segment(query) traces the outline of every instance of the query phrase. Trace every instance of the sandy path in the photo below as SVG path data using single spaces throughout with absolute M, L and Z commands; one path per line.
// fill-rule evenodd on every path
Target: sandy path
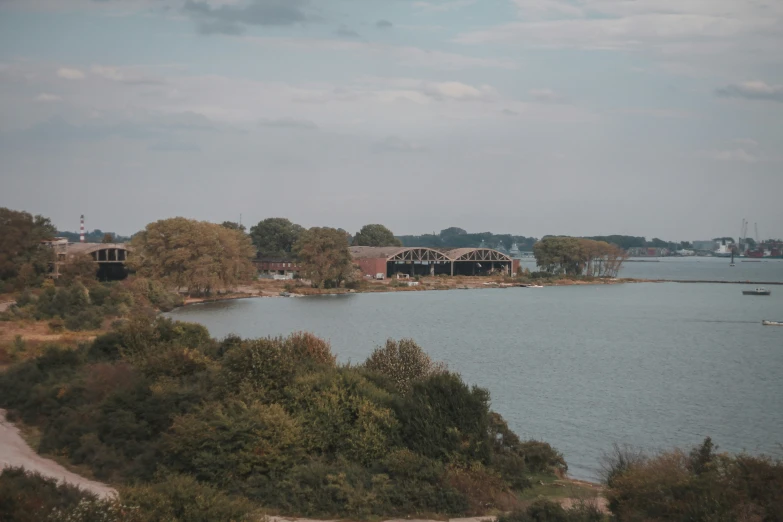
M 17 428 L 5 418 L 6 411 L 0 408 L 0 468 L 11 467 L 23 467 L 27 470 L 37 472 L 45 476 L 74 485 L 91 492 L 103 498 L 107 498 L 116 495 L 116 490 L 104 484 L 92 481 L 71 472 L 52 460 L 43 457 L 35 453 L 22 438 Z
M 0 312 L 4 312 L 5 311 L 13 305 L 16 303 L 13 301 L 8 301 L 6 302 L 0 302 Z

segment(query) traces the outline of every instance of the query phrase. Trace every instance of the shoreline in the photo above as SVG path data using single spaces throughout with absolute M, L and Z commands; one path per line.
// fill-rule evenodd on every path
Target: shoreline
M 381 293 L 439 291 L 493 289 L 525 288 L 523 285 L 532 283 L 511 283 L 496 281 L 485 281 L 479 284 L 473 280 L 470 285 L 464 284 L 459 284 L 454 281 L 448 281 L 431 287 L 425 285 L 412 287 L 403 286 L 399 287 L 386 283 L 370 283 L 375 288 L 355 289 L 336 289 L 340 291 L 322 291 L 315 289 L 306 288 L 307 293 L 286 292 L 290 295 L 279 295 L 283 292 L 268 291 L 270 289 L 244 287 L 251 292 L 239 292 L 220 296 L 208 297 L 185 298 L 184 303 L 180 308 L 198 304 L 246 299 L 265 298 L 293 298 Z M 782 286 L 783 282 L 769 281 L 747 281 L 701 280 L 654 279 L 619 278 L 609 279 L 597 279 L 590 281 L 575 279 L 563 279 L 556 282 L 535 282 L 544 287 L 583 286 L 622 284 L 657 283 L 698 284 L 721 284 L 771 286 Z

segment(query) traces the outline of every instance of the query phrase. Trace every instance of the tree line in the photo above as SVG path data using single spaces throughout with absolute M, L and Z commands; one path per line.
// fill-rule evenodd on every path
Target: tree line
M 408 235 L 398 236 L 398 238 L 405 247 L 459 248 L 477 248 L 483 244 L 488 248 L 495 248 L 502 244 L 506 249 L 510 249 L 516 243 L 520 251 L 531 251 L 537 239 L 533 237 L 520 236 L 508 234 L 494 234 L 490 232 L 470 233 L 460 227 L 451 227 L 440 231 L 438 234 Z
M 627 259 L 628 253 L 620 247 L 606 242 L 589 239 L 569 237 L 546 237 L 534 245 L 534 254 L 537 264 L 541 269 L 549 274 L 556 275 L 601 277 L 616 277 L 622 265 L 623 261 Z

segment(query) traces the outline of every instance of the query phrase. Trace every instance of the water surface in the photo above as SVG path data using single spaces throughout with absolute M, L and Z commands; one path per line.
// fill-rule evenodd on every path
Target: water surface
M 169 314 L 176 319 L 203 323 L 218 338 L 233 333 L 246 337 L 281 335 L 304 329 L 330 340 L 340 361 L 359 363 L 388 338 L 414 338 L 434 359 L 443 360 L 468 381 L 490 389 L 493 408 L 502 414 L 520 436 L 548 440 L 564 453 L 573 477 L 595 479 L 600 456 L 615 442 L 629 443 L 652 449 L 695 445 L 709 434 L 723 450 L 761 452 L 780 456 L 783 432 L 783 327 L 762 327 L 761 319 L 783 320 L 783 287 L 772 287 L 771 297 L 741 296 L 742 285 L 649 283 L 638 284 L 389 293 L 305 298 L 252 299 L 204 304 L 179 309 Z

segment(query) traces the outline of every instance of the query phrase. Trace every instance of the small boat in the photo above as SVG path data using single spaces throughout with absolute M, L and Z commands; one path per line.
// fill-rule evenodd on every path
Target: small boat
M 762 323 L 762 325 L 769 326 L 783 326 L 783 322 L 777 321 L 771 321 L 763 320 Z
M 771 291 L 767 289 L 763 288 L 757 288 L 753 290 L 743 290 L 743 295 L 771 296 Z
M 529 285 L 528 288 L 542 288 L 545 286 L 541 285 Z

